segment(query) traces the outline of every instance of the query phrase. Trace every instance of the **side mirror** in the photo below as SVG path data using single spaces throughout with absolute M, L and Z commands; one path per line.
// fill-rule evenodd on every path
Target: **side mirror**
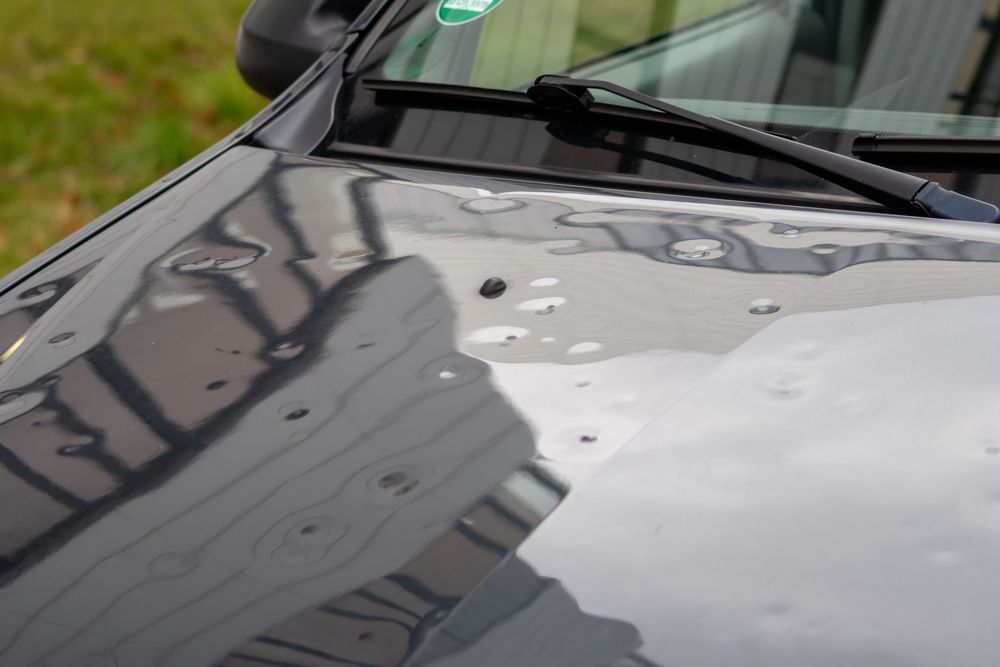
M 322 53 L 343 37 L 351 24 L 371 0 L 254 0 L 243 17 L 237 42 L 236 61 L 239 72 L 250 87 L 268 98 L 275 98 L 301 75 Z

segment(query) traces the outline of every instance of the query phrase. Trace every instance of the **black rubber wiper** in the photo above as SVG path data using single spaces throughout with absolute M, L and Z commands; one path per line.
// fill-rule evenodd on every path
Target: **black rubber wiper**
M 528 97 L 545 109 L 569 114 L 586 114 L 595 100 L 589 90 L 602 90 L 677 118 L 693 123 L 724 136 L 731 137 L 764 150 L 844 188 L 899 212 L 936 218 L 993 223 L 1000 222 L 1000 209 L 993 205 L 946 189 L 936 182 L 773 135 L 724 120 L 685 109 L 607 81 L 573 78 L 555 75 L 542 75 L 527 90 Z
M 965 158 L 1000 162 L 1000 137 L 988 136 L 983 137 L 967 136 L 952 137 L 948 136 L 900 135 L 872 134 L 859 136 L 853 141 L 852 152 L 860 157 L 875 157 L 884 156 L 888 157 L 947 158 Z

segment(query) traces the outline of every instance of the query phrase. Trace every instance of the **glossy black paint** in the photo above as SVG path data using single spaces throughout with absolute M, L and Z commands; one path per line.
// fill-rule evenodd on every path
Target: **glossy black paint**
M 0 665 L 591 665 L 744 664 L 748 654 L 769 665 L 991 665 L 995 656 L 1000 582 L 992 558 L 1000 549 L 995 497 L 1000 485 L 1000 424 L 986 404 L 997 388 L 1000 358 L 991 353 L 999 326 L 1000 238 L 991 227 L 600 191 L 372 164 L 353 164 L 238 147 L 0 299 L 0 452 L 3 576 L 0 592 Z M 481 287 L 494 277 L 507 285 L 498 299 L 482 298 Z

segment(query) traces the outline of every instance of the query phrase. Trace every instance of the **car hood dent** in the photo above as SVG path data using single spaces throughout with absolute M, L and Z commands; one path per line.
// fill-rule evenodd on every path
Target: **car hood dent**
M 738 664 L 752 653 L 768 664 L 993 664 L 1000 648 L 992 630 L 1000 619 L 1000 580 L 992 564 L 1000 550 L 1000 427 L 994 407 L 1000 362 L 992 347 L 1000 327 L 1000 235 L 991 227 L 532 185 L 458 174 L 310 159 L 242 147 L 228 152 L 158 200 L 0 301 L 0 334 L 18 344 L 0 365 L 0 446 L 5 504 L 1 533 L 0 662 L 7 664 L 303 664 L 316 657 L 358 664 Z M 499 298 L 484 299 L 478 288 L 491 276 L 507 284 Z M 35 303 L 45 285 L 58 285 L 57 296 Z

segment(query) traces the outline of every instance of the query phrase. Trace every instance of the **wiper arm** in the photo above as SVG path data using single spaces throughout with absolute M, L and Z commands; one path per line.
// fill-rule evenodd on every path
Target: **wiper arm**
M 734 138 L 764 150 L 844 188 L 898 211 L 936 218 L 993 223 L 1000 222 L 1000 209 L 993 205 L 946 189 L 935 182 L 763 132 L 721 119 L 685 109 L 607 81 L 573 78 L 555 75 L 542 75 L 527 91 L 528 97 L 547 110 L 575 114 L 586 113 L 594 101 L 591 89 L 602 90 L 695 124 L 722 135 Z

